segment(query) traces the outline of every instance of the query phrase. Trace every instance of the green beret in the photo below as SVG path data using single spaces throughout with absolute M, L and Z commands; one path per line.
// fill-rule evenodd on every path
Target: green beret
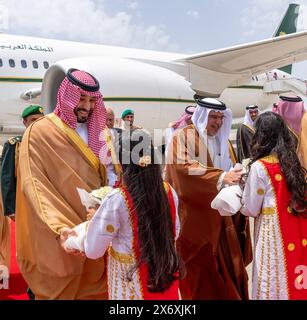
M 35 114 L 40 114 L 44 115 L 44 111 L 42 107 L 39 105 L 31 105 L 27 107 L 23 110 L 22 114 L 22 118 L 24 119 L 29 116 Z
M 121 117 L 123 120 L 126 116 L 130 114 L 134 115 L 134 111 L 131 109 L 128 109 L 124 110 L 121 116 Z

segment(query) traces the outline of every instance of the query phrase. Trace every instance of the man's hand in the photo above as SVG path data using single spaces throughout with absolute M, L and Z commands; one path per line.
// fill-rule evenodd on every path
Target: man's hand
M 226 174 L 224 177 L 223 184 L 226 185 L 233 185 L 238 184 L 240 180 L 243 173 L 244 172 L 240 169 L 241 170 L 234 170 L 227 173 Z
M 10 213 L 9 218 L 15 222 L 15 213 L 11 214 Z
M 64 244 L 65 244 L 65 241 L 71 236 L 77 236 L 77 233 L 72 229 L 71 229 L 65 227 L 61 229 L 60 228 L 59 234 L 60 232 L 59 241 L 59 242 L 64 251 L 69 254 L 72 254 L 76 256 L 82 255 L 80 256 L 85 256 L 84 252 L 82 252 L 78 250 L 71 249 L 67 249 Z

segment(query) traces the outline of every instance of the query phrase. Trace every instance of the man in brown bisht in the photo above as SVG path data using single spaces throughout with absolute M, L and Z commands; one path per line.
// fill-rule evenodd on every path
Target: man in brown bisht
M 99 188 L 107 184 L 106 168 L 103 164 L 108 150 L 102 133 L 106 124 L 106 113 L 99 87 L 98 81 L 92 76 L 86 72 L 74 69 L 70 69 L 61 84 L 57 98 L 57 104 L 54 112 L 39 120 L 29 127 L 25 133 L 20 150 L 17 195 L 16 231 L 17 237 L 17 259 L 22 275 L 32 290 L 36 299 L 106 299 L 106 276 L 104 259 L 90 260 L 75 252 L 66 253 L 60 243 L 67 237 L 67 228 L 71 228 L 85 221 L 87 213 L 77 192 L 77 187 L 89 191 Z
M 215 99 L 206 98 L 199 101 L 192 118 L 192 124 L 179 131 L 174 135 L 172 145 L 167 156 L 166 177 L 178 194 L 179 200 L 179 211 L 182 231 L 177 243 L 177 247 L 185 263 L 186 273 L 180 281 L 180 291 L 183 299 L 248 299 L 248 280 L 245 267 L 251 260 L 251 246 L 248 221 L 239 213 L 232 217 L 223 217 L 215 210 L 211 209 L 211 202 L 221 188 L 225 185 L 231 185 L 239 182 L 242 171 L 231 170 L 232 164 L 229 149 L 228 139 L 231 128 L 232 115 L 230 110 L 221 102 Z

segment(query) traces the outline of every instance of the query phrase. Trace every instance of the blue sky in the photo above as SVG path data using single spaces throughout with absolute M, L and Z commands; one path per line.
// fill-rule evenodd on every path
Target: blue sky
M 139 48 L 188 53 L 193 53 L 222 48 L 242 43 L 265 39 L 271 37 L 289 4 L 294 2 L 301 4 L 300 17 L 298 23 L 298 30 L 307 29 L 307 0 L 301 0 L 294 1 L 288 0 L 172 0 L 64 0 L 0 0 L 0 8 L 7 9 L 8 17 L 8 22 L 6 26 L 2 27 L 2 31 L 7 33 L 67 40 L 88 42 Z M 307 63 L 300 63 L 294 69 L 294 75 L 307 79 Z

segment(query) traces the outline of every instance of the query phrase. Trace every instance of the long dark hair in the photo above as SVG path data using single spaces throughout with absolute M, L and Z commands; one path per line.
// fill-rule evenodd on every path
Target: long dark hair
M 292 213 L 295 215 L 305 212 L 307 204 L 306 197 L 306 191 L 307 187 L 306 178 L 306 170 L 301 165 L 297 156 L 295 146 L 295 142 L 287 126 L 281 116 L 272 112 L 265 112 L 258 117 L 255 124 L 255 128 L 256 130 L 252 140 L 251 147 L 252 160 L 250 165 L 259 159 L 260 159 L 273 153 L 277 154 L 280 163 L 281 169 L 285 177 L 286 184 L 291 196 L 289 205 L 292 209 Z
M 123 170 L 123 180 L 132 199 L 136 210 L 138 221 L 138 233 L 140 249 L 140 260 L 132 272 L 145 262 L 148 266 L 149 276 L 148 275 L 147 287 L 150 292 L 162 292 L 168 289 L 177 278 L 175 274 L 179 271 L 180 261 L 175 249 L 174 230 L 168 198 L 163 183 L 160 165 L 153 147 L 150 136 L 143 130 L 137 129 L 128 134 L 123 132 L 122 143 L 122 150 L 120 153 L 120 160 Z M 139 164 L 140 157 L 149 156 L 151 163 L 142 167 Z

